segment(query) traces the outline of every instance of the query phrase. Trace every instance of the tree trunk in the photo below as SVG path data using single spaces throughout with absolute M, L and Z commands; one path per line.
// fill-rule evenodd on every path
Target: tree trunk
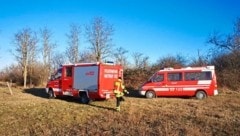
M 24 88 L 26 88 L 27 82 L 27 66 L 25 64 L 24 69 L 23 77 L 24 79 Z

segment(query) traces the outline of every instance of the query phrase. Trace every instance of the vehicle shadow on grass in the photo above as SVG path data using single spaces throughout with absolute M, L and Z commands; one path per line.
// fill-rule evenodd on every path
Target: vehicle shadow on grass
M 48 99 L 49 99 L 49 97 L 47 93 L 45 92 L 45 88 L 28 88 L 30 89 L 25 89 L 24 88 L 23 93 L 27 93 L 37 97 Z M 69 97 L 71 96 L 65 96 L 63 97 L 57 97 L 56 99 L 72 103 L 82 104 L 79 99 L 80 98 Z M 115 110 L 114 108 L 105 106 L 100 106 L 93 103 L 95 102 L 91 101 L 89 104 L 85 104 L 88 105 L 92 107 L 101 108 L 99 109 Z M 106 100 L 97 100 L 103 102 Z
M 147 99 L 146 96 L 144 96 L 140 95 L 138 90 L 128 90 L 129 94 L 126 94 L 123 96 L 135 98 L 140 98 Z M 189 96 L 159 96 L 155 98 L 175 98 L 188 99 L 193 98 Z
M 111 110 L 115 110 L 116 109 L 111 107 L 100 105 L 95 104 L 94 102 L 99 102 L 103 103 L 107 101 L 108 100 L 98 100 L 92 101 L 92 100 L 87 104 L 85 104 L 81 103 L 79 98 L 73 97 L 67 96 L 69 97 L 64 96 L 66 97 L 58 97 L 57 99 L 73 103 L 75 103 L 89 106 L 101 109 Z
M 34 96 L 42 98 L 49 99 L 49 95 L 46 93 L 45 88 L 27 88 L 29 89 L 24 89 L 23 92 L 26 93 L 30 94 Z M 76 98 L 68 96 L 63 96 L 65 97 L 58 97 L 54 99 L 56 99 L 72 103 L 82 104 L 79 99 L 80 98 Z M 129 94 L 125 94 L 125 97 L 140 98 L 145 98 L 145 97 L 140 95 L 138 91 L 139 90 L 128 90 Z M 100 109 L 104 109 L 108 110 L 115 111 L 115 107 L 102 106 L 98 105 L 95 104 L 94 101 L 91 101 L 88 105 L 92 107 L 98 108 Z M 107 100 L 98 100 L 96 101 L 104 102 Z M 113 99 L 115 99 L 114 97 Z
M 29 89 L 24 89 L 23 92 L 26 93 L 30 94 L 34 96 L 42 98 L 49 99 L 49 95 L 46 93 L 45 88 L 27 88 Z M 59 96 L 55 98 L 51 98 L 53 99 L 57 99 L 69 102 L 80 103 L 79 100 L 79 99 L 73 97 L 67 96 L 59 97 Z
M 33 94 L 31 95 L 35 96 L 48 99 L 48 95 L 45 91 L 45 88 L 27 88 L 29 89 L 24 89 L 23 91 L 24 93 Z

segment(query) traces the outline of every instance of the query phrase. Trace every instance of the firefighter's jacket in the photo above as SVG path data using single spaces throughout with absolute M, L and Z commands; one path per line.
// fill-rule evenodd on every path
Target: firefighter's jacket
M 121 79 L 117 79 L 119 80 L 115 81 L 114 86 L 114 93 L 116 97 L 121 97 L 125 94 L 123 93 L 129 93 L 127 92 L 129 91 L 125 90 L 125 86 L 122 84 L 122 80 Z

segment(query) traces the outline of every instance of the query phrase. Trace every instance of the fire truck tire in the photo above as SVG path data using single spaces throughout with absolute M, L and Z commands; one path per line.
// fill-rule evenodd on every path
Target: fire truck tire
M 52 89 L 51 89 L 48 91 L 49 99 L 53 99 L 54 97 L 54 93 Z
M 90 101 L 90 99 L 88 97 L 86 93 L 80 93 L 80 102 L 84 104 L 88 104 Z
M 206 98 L 207 96 L 205 92 L 200 90 L 201 91 L 197 91 L 196 96 L 197 99 L 201 100 Z
M 151 98 L 155 98 L 156 96 L 155 92 L 153 91 L 147 91 L 145 95 L 147 99 L 148 98 L 151 99 Z

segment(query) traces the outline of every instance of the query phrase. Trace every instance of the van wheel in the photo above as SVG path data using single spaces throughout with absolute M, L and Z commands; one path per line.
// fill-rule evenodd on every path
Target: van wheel
M 145 95 L 147 99 L 148 98 L 155 98 L 156 96 L 155 92 L 153 91 L 147 91 Z
M 56 98 L 54 96 L 54 93 L 52 89 L 51 88 L 48 92 L 49 98 L 50 99 Z
M 198 91 L 196 94 L 196 98 L 200 100 L 205 99 L 207 96 L 205 92 L 203 91 Z
M 88 97 L 86 93 L 80 93 L 80 102 L 84 104 L 88 104 L 90 101 L 90 99 Z

